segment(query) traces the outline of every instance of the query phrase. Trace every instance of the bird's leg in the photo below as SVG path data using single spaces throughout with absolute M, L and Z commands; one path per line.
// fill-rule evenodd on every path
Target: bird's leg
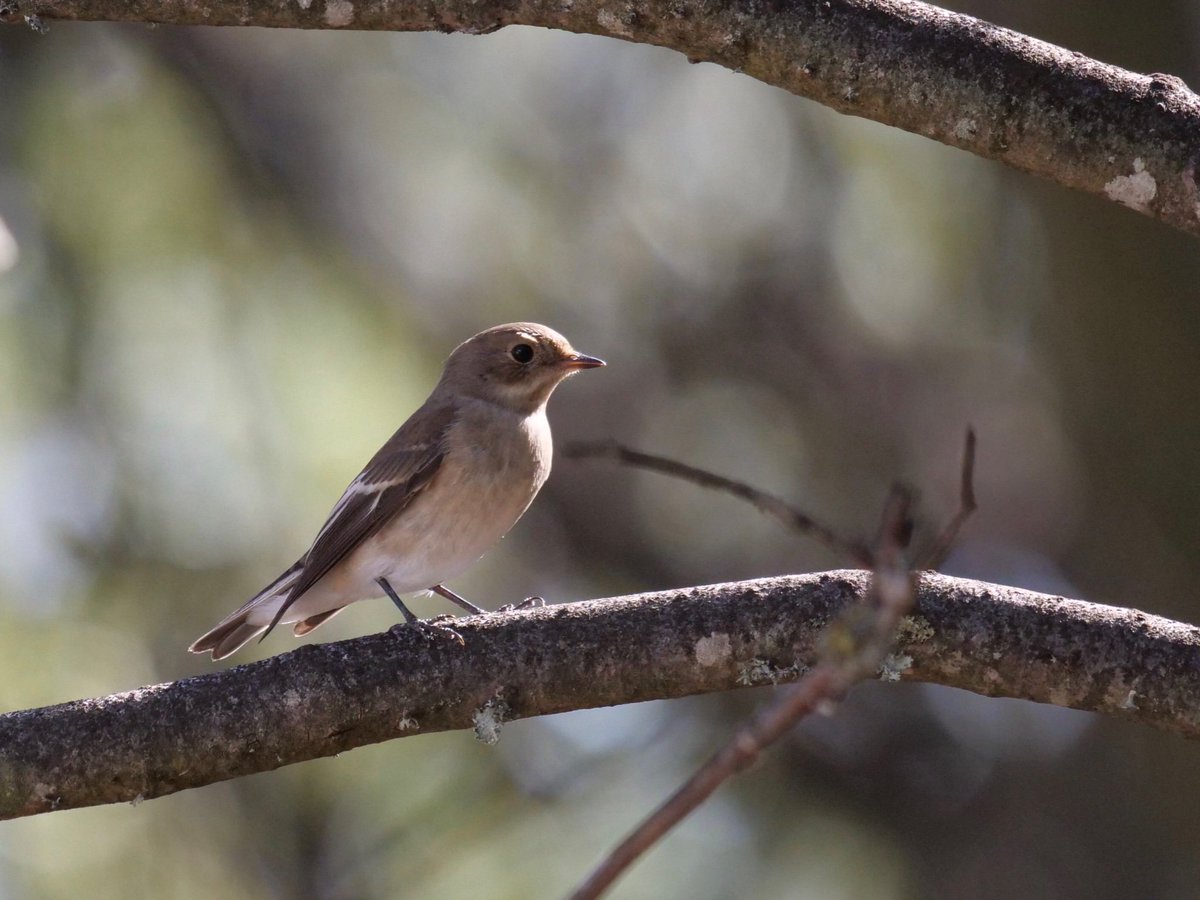
M 404 617 L 407 624 L 412 625 L 419 623 L 418 617 L 410 611 L 384 577 L 380 577 L 376 579 L 377 583 L 396 606 Z
M 410 611 L 391 586 L 385 577 L 379 577 L 375 581 L 396 606 L 404 617 L 407 625 L 415 627 L 428 634 L 435 634 L 443 638 L 447 637 L 465 646 L 465 642 L 461 635 L 453 629 L 443 625 L 423 621 Z
M 496 612 L 506 612 L 517 611 L 535 608 L 540 608 L 545 606 L 545 599 L 539 596 L 531 596 L 515 604 L 507 604 L 498 608 Z
M 486 614 L 487 611 L 477 606 L 441 584 L 436 584 L 429 589 L 438 594 L 471 614 L 476 615 Z

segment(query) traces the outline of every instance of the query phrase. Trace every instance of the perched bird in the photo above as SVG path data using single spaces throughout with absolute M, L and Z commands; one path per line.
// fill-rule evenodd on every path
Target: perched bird
M 398 595 L 431 589 L 472 613 L 485 612 L 443 586 L 460 574 L 502 538 L 526 510 L 550 473 L 552 442 L 545 407 L 557 384 L 578 370 L 606 365 L 602 360 L 576 352 L 563 336 L 541 324 L 517 323 L 493 327 L 460 344 L 448 358 L 441 377 L 428 399 L 387 441 L 345 491 L 307 552 L 268 586 L 191 645 L 189 651 L 222 659 L 259 634 L 265 635 L 280 622 L 291 624 L 297 636 L 306 634 L 355 601 L 385 594 L 395 602 L 408 623 L 435 629 L 440 627 L 416 620 Z

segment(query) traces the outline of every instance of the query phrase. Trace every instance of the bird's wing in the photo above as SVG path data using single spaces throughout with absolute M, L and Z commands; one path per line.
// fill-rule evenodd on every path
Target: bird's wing
M 375 455 L 342 495 L 303 560 L 303 569 L 275 615 L 264 637 L 277 625 L 288 608 L 347 555 L 410 505 L 436 474 L 445 455 L 445 436 L 456 415 L 454 406 L 448 404 L 435 407 L 424 407 L 410 418 Z

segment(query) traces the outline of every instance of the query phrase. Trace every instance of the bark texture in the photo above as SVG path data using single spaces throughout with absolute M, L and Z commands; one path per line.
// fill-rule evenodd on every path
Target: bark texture
M 0 21 L 91 20 L 150 22 L 168 24 L 487 33 L 514 23 L 602 35 L 675 49 L 694 61 L 713 62 L 844 112 L 902 128 L 1065 185 L 1105 197 L 1190 233 L 1200 235 L 1200 192 L 1196 181 L 1200 150 L 1200 98 L 1174 75 L 1140 75 L 988 23 L 912 0 L 453 0 L 39 0 L 0 0 Z
M 817 635 L 839 609 L 864 597 L 870 575 L 857 571 L 840 571 L 691 588 L 457 620 L 466 648 L 406 628 L 348 641 L 306 646 L 264 661 L 127 693 L 0 715 L 0 819 L 56 810 L 155 797 L 399 737 L 473 727 L 481 740 L 495 741 L 504 722 L 536 715 L 796 680 L 813 661 Z M 1200 629 L 1136 611 L 1069 600 L 1002 586 L 926 573 L 919 580 L 915 612 L 904 621 L 895 652 L 884 666 L 883 678 L 935 682 L 994 696 L 1014 697 L 1102 712 L 1194 737 L 1200 735 Z

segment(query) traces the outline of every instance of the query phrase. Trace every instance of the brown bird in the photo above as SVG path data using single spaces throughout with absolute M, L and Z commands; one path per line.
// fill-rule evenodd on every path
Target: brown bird
M 579 370 L 606 365 L 602 360 L 576 352 L 562 335 L 535 322 L 493 326 L 455 348 L 429 398 L 390 438 L 343 493 L 308 551 L 279 577 L 190 646 L 191 653 L 211 653 L 214 661 L 228 656 L 257 635 L 265 635 L 280 622 L 291 624 L 297 636 L 306 634 L 355 601 L 386 594 L 395 602 L 408 623 L 437 628 L 417 620 L 400 599 L 400 595 L 431 589 L 474 614 L 485 612 L 448 589 L 442 583 L 458 576 L 502 538 L 526 510 L 551 471 L 552 439 L 544 407 L 558 383 Z

